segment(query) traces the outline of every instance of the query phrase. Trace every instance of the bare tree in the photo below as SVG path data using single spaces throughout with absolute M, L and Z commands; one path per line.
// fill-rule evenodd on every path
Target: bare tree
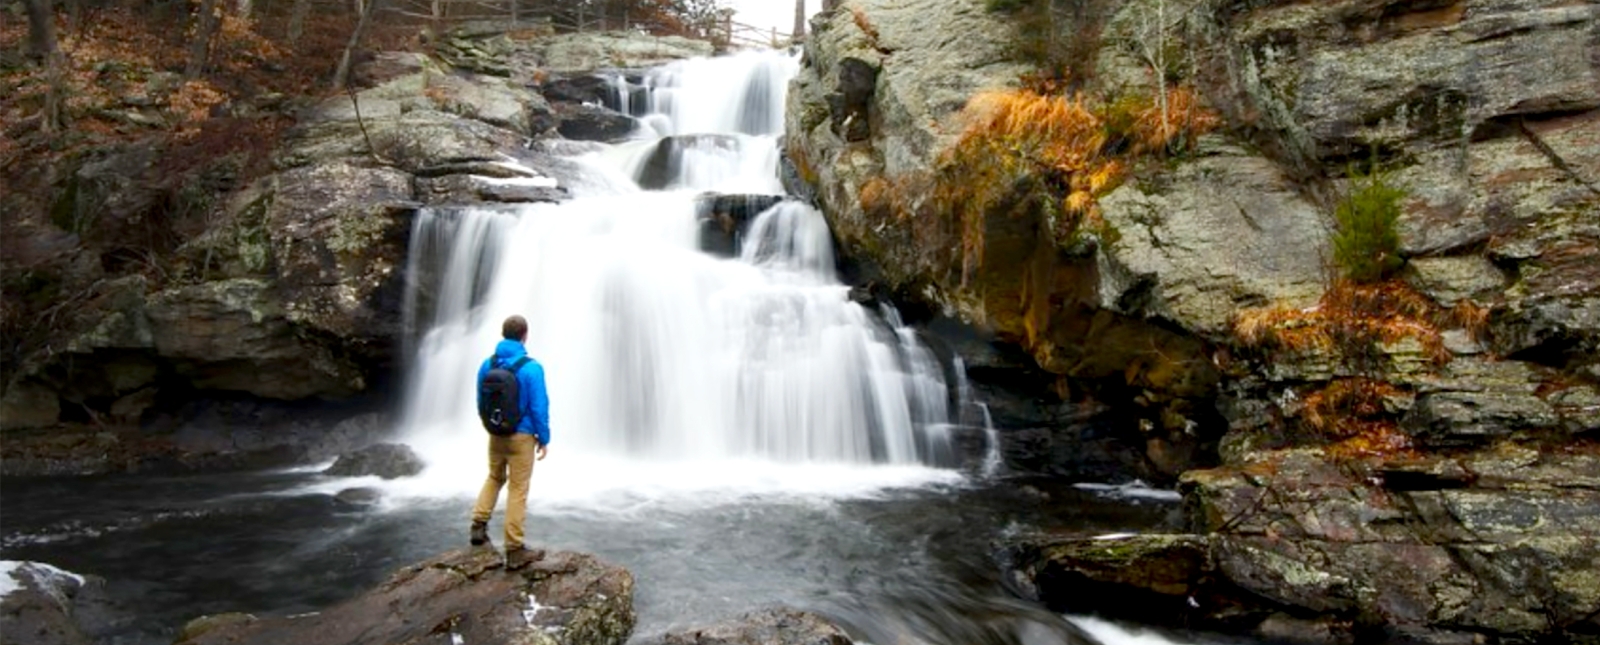
M 1169 25 L 1167 24 L 1165 0 L 1154 0 L 1155 12 L 1153 19 L 1148 5 L 1141 6 L 1138 12 L 1139 32 L 1134 44 L 1142 61 L 1152 69 L 1157 85 L 1156 100 L 1160 111 L 1161 127 L 1163 134 L 1170 126 L 1170 120 L 1167 81 L 1168 63 L 1167 58 Z
M 340 89 L 346 87 L 354 55 L 371 23 L 374 15 L 380 10 L 381 0 L 366 0 L 365 4 L 361 11 L 358 21 L 344 50 L 334 76 L 332 84 L 335 89 Z M 359 6 L 362 0 L 357 0 Z
M 204 71 L 208 58 L 210 43 L 220 22 L 216 14 L 216 0 L 203 0 L 198 18 L 199 22 L 195 39 L 192 44 L 188 63 L 185 70 L 185 78 L 192 80 L 198 78 Z
M 25 0 L 29 24 L 29 54 L 43 64 L 46 70 L 47 82 L 45 101 L 41 116 L 41 130 L 47 134 L 54 133 L 64 126 L 65 78 L 65 58 L 58 46 L 51 0 Z
M 311 11 L 312 5 L 310 0 L 295 0 L 291 10 L 286 36 L 291 47 L 297 44 L 304 31 L 305 22 Z
M 793 26 L 792 39 L 793 43 L 799 43 L 805 38 L 806 32 L 806 4 L 805 0 L 796 0 Z

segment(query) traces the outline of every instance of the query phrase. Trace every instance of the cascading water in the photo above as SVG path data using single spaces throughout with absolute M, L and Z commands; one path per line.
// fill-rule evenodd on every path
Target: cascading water
M 793 57 L 776 53 L 679 62 L 654 71 L 639 86 L 617 79 L 613 100 L 640 119 L 639 138 L 589 153 L 576 160 L 598 175 L 625 175 L 661 191 L 625 185 L 607 190 L 605 181 L 574 188 L 574 199 L 561 204 L 423 211 L 416 222 L 410 270 L 415 283 L 407 300 L 408 326 L 419 331 L 403 423 L 431 466 L 423 487 L 457 491 L 475 486 L 483 449 L 474 409 L 473 378 L 507 315 L 520 312 L 530 320 L 529 352 L 545 364 L 551 399 L 552 459 L 539 465 L 540 479 L 568 492 L 659 485 L 749 487 L 756 479 L 784 492 L 872 472 L 866 479 L 880 484 L 901 477 L 949 477 L 926 466 L 951 464 L 949 389 L 941 363 L 891 311 L 883 316 L 851 301 L 835 274 L 831 236 L 820 212 L 797 202 L 781 202 L 748 222 L 737 258 L 719 258 L 700 250 L 696 201 L 702 190 L 733 194 L 780 194 L 776 170 L 784 91 L 797 66 Z

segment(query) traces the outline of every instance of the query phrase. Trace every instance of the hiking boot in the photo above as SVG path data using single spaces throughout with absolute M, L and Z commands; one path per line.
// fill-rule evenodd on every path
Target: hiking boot
M 543 549 L 529 549 L 522 547 L 508 548 L 506 551 L 506 566 L 507 570 L 514 570 L 523 568 L 536 561 L 543 559 L 545 553 Z
M 487 531 L 487 522 L 472 522 L 470 532 L 470 544 L 474 546 L 480 546 L 489 543 L 490 540 Z

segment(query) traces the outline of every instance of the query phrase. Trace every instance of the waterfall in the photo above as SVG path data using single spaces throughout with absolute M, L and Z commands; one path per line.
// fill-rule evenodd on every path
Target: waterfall
M 780 194 L 776 168 L 786 85 L 798 67 L 794 57 L 776 53 L 747 53 L 732 57 L 678 62 L 652 72 L 639 84 L 613 78 L 611 102 L 631 109 L 644 125 L 640 138 L 579 155 L 574 161 L 596 173 L 658 184 L 655 190 L 597 182 L 573 187 L 574 198 L 565 203 L 424 210 L 415 221 L 405 312 L 413 358 L 402 422 L 410 442 L 431 462 L 422 487 L 470 490 L 481 481 L 484 441 L 474 408 L 474 376 L 496 341 L 503 317 L 522 313 L 530 322 L 527 350 L 545 365 L 551 402 L 552 458 L 538 466 L 535 486 L 560 479 L 562 488 L 749 485 L 758 480 L 780 491 L 811 487 L 853 473 L 879 483 L 897 481 L 895 473 L 942 478 L 951 472 L 929 467 L 953 464 L 946 370 L 891 309 L 872 310 L 852 301 L 836 274 L 831 234 L 820 212 L 794 201 L 781 202 L 747 221 L 737 257 L 718 257 L 701 250 L 696 202 L 704 190 L 736 194 Z

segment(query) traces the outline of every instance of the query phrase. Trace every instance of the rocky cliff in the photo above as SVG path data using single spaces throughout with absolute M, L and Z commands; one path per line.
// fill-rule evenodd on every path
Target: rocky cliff
M 1528 385 L 1571 379 L 1589 397 L 1597 358 L 1594 310 L 1600 288 L 1590 267 L 1597 243 L 1600 112 L 1600 33 L 1593 4 L 1560 2 L 1111 2 L 880 2 L 858 0 L 819 15 L 790 99 L 789 157 L 796 185 L 804 184 L 828 215 L 843 246 L 880 289 L 903 301 L 918 301 L 1024 348 L 1040 368 L 1065 379 L 1059 390 L 1085 389 L 1142 405 L 1153 464 L 1173 446 L 1201 443 L 1226 431 L 1299 414 L 1269 400 L 1372 370 L 1342 367 L 1353 352 L 1331 347 L 1302 352 L 1326 369 L 1262 371 L 1285 357 L 1252 351 L 1239 326 L 1250 311 L 1315 311 L 1335 282 L 1329 241 L 1335 207 L 1353 165 L 1386 167 L 1405 192 L 1399 228 L 1407 285 L 1425 295 L 1426 308 L 1472 313 L 1433 326 L 1419 342 L 1430 347 L 1452 340 L 1442 359 L 1483 354 L 1532 363 Z M 1182 150 L 1130 161 L 1133 170 L 1093 196 L 1100 227 L 1062 235 L 1056 188 L 1029 183 L 1028 172 L 973 220 L 939 192 L 963 176 L 951 153 L 973 120 L 967 102 L 978 93 L 1037 85 L 1039 40 L 1071 46 L 1054 60 L 1072 76 L 1059 92 L 1107 104 L 1159 92 L 1152 63 L 1165 58 L 1164 87 L 1191 88 L 1221 125 Z M 1389 342 L 1365 350 L 1404 364 L 1408 349 Z M 1051 18 L 1042 24 L 1022 13 L 1029 5 L 1047 5 Z M 912 207 L 885 207 L 883 193 L 907 195 Z M 1580 414 L 1555 425 L 1584 424 Z
M 1430 642 L 1511 642 L 1547 638 L 1591 639 L 1600 602 L 1583 573 L 1596 567 L 1596 502 L 1588 485 L 1600 409 L 1596 316 L 1600 273 L 1600 6 L 1555 0 L 1256 2 L 1156 0 L 916 1 L 849 0 L 818 16 L 789 104 L 791 182 L 819 202 L 862 280 L 890 298 L 966 324 L 1026 353 L 1029 364 L 975 362 L 974 381 L 1056 381 L 1029 391 L 1048 405 L 1097 397 L 1128 410 L 1109 433 L 1137 462 L 1129 472 L 1181 478 L 1193 533 L 1120 542 L 1058 537 L 1028 541 L 1015 550 L 1023 586 L 1064 611 L 1164 605 L 1184 622 L 1300 639 L 1422 638 Z M 1367 176 L 1382 176 L 1398 193 L 1394 277 L 1373 284 L 1346 280 L 1336 259 L 1339 217 Z M 967 152 L 974 133 L 1000 133 L 990 155 L 1011 158 L 1005 145 L 1037 145 L 992 116 L 996 99 L 1052 109 L 1005 114 L 1059 130 L 1062 117 L 1090 122 L 1088 162 L 1068 172 L 1049 164 L 993 169 Z M 1083 477 L 1084 429 L 1036 415 L 1001 424 L 1008 466 Z M 1138 105 L 1160 107 L 1214 125 L 1152 150 L 1137 137 Z M 1002 184 L 976 201 L 968 184 L 997 178 Z
M 295 123 L 272 153 L 268 170 L 251 175 L 237 157 L 210 159 L 179 181 L 161 176 L 163 155 L 197 154 L 173 142 L 100 151 L 67 170 L 50 213 L 7 221 L 7 307 L 29 307 L 39 320 L 18 333 L 38 342 L 7 339 L 24 354 L 8 354 L 0 420 L 6 432 L 6 471 L 11 474 L 131 469 L 157 455 L 268 450 L 294 443 L 301 457 L 327 458 L 383 430 L 363 416 L 363 432 L 303 455 L 311 417 L 327 427 L 386 402 L 395 383 L 404 316 L 405 268 L 412 217 L 420 206 L 561 200 L 572 172 L 541 143 L 561 139 L 602 139 L 628 136 L 633 119 L 595 105 L 593 70 L 636 68 L 711 52 L 709 45 L 684 39 L 612 34 L 552 35 L 470 23 L 439 38 L 437 58 L 408 53 L 381 53 L 356 69 L 364 88 L 293 106 Z M 271 427 L 264 443 L 226 438 Z

